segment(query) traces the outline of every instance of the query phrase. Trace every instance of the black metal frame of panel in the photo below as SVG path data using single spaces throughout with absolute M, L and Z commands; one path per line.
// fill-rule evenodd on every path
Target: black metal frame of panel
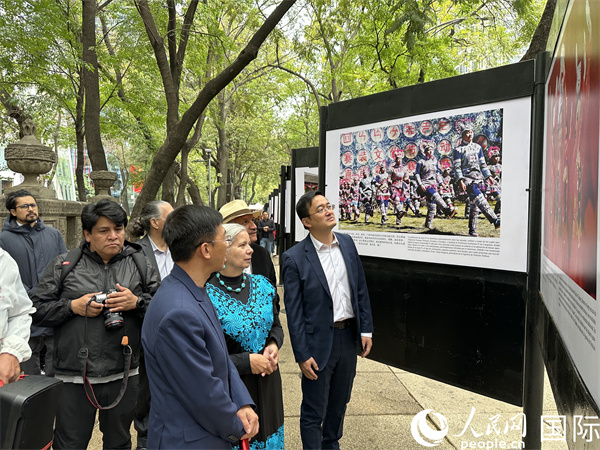
M 291 234 L 291 240 L 290 247 L 295 241 L 296 230 L 295 211 L 296 195 L 297 197 L 295 182 L 296 168 L 303 167 L 319 167 L 319 147 L 309 147 L 307 148 L 292 149 L 291 166 L 291 176 L 292 180 L 291 191 L 291 204 L 289 207 L 292 209 L 291 214 L 291 222 L 290 226 Z
M 523 404 L 523 385 L 525 314 L 528 291 L 527 274 L 479 268 L 435 264 L 361 256 L 367 278 L 375 322 L 374 345 L 371 358 L 434 379 L 517 405 Z M 327 131 L 399 118 L 532 96 L 534 91 L 534 61 L 525 62 L 413 86 L 322 107 L 319 161 L 319 184 L 322 189 L 325 185 L 325 137 Z
M 533 376 L 526 376 L 527 380 L 525 402 L 528 403 L 527 385 L 535 392 L 535 385 L 530 378 L 540 379 L 544 376 L 537 373 L 537 358 L 544 362 L 558 411 L 558 413 L 566 417 L 566 436 L 573 436 L 573 415 L 590 416 L 600 416 L 600 408 L 593 399 L 588 389 L 583 381 L 552 317 L 541 298 L 539 282 L 539 259 L 541 251 L 541 233 L 537 236 L 531 236 L 538 246 L 538 270 L 530 273 L 531 297 L 527 311 L 529 332 L 526 338 L 534 344 L 529 347 L 540 352 L 525 360 L 532 366 Z M 552 53 L 555 49 L 564 20 L 569 2 L 568 0 L 557 0 L 552 27 L 547 44 L 548 53 L 539 56 L 536 73 L 536 97 L 545 98 L 545 87 L 551 63 Z M 543 147 L 543 128 L 544 110 L 537 111 L 535 122 L 540 129 L 533 135 L 541 135 L 540 142 L 535 147 Z M 570 450 L 592 448 L 597 442 L 587 443 L 583 438 L 575 441 L 568 440 Z M 532 166 L 540 166 L 540 192 L 541 186 L 542 159 L 539 155 L 539 161 L 532 160 Z M 541 221 L 541 213 L 537 217 L 531 216 L 532 227 Z M 530 397 L 537 397 L 539 393 L 533 392 Z M 543 101 L 535 101 L 541 105 Z
M 286 210 L 291 207 L 286 203 L 287 181 L 292 179 L 291 174 L 291 167 L 289 166 L 282 165 L 280 172 L 280 182 L 279 191 L 280 201 L 279 218 L 278 235 L 276 240 L 277 244 L 277 251 L 279 255 L 283 254 L 293 244 L 292 234 L 285 231 L 288 224 L 286 222 Z M 293 215 L 289 217 L 293 219 Z M 290 231 L 291 229 L 291 223 L 290 225 Z M 291 221 L 293 225 L 293 220 Z

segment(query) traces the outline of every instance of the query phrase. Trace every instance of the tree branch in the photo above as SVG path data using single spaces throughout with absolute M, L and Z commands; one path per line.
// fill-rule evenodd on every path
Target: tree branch
M 165 175 L 164 168 L 170 166 L 182 148 L 192 127 L 210 102 L 225 87 L 256 57 L 261 46 L 286 12 L 295 4 L 296 0 L 282 0 L 255 34 L 247 45 L 238 56 L 236 60 L 206 84 L 190 107 L 183 115 L 181 121 L 177 122 L 172 130 L 168 134 L 166 139 L 154 158 L 145 183 L 132 212 L 132 217 L 138 216 L 143 205 L 155 197 Z M 136 4 L 147 28 L 149 37 L 156 35 L 156 27 L 149 10 L 147 0 L 136 0 Z M 155 55 L 161 52 L 154 43 Z M 167 61 L 163 49 L 162 54 L 163 61 Z
M 312 93 L 316 101 L 318 110 L 320 110 L 321 106 L 321 102 L 319 98 L 319 94 L 316 88 L 313 83 L 301 74 L 290 69 L 286 68 L 282 66 L 279 63 L 274 65 L 269 65 L 269 67 L 273 67 L 284 71 L 299 78 L 308 86 Z
M 143 21 L 150 43 L 153 48 L 157 64 L 163 84 L 167 105 L 167 130 L 173 129 L 178 122 L 178 101 L 177 90 L 169 68 L 169 62 L 165 50 L 163 40 L 159 33 L 155 22 L 149 7 L 147 0 L 135 0 L 136 7 Z

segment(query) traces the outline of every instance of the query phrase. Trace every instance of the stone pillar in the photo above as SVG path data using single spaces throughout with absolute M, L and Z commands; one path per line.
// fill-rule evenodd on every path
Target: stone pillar
M 23 124 L 24 137 L 18 142 L 7 146 L 5 152 L 5 157 L 8 166 L 12 171 L 22 173 L 25 180 L 19 185 L 6 189 L 6 194 L 22 189 L 29 191 L 36 199 L 40 216 L 46 225 L 58 229 L 62 234 L 68 249 L 77 246 L 83 238 L 80 215 L 85 203 L 70 201 L 58 200 L 54 189 L 43 186 L 37 177 L 50 171 L 57 160 L 56 154 L 51 148 L 42 144 L 35 136 L 36 127 L 32 120 L 28 119 Z M 3 206 L 5 202 L 4 196 L 1 201 Z M 10 211 L 6 211 L 7 216 Z
M 96 189 L 97 195 L 90 199 L 91 202 L 96 202 L 104 198 L 108 198 L 112 200 L 117 201 L 115 198 L 110 195 L 110 189 L 118 178 L 117 174 L 113 172 L 101 170 L 93 171 L 90 173 L 90 177 L 94 183 Z
M 7 165 L 13 172 L 17 172 L 23 174 L 25 180 L 19 186 L 7 189 L 7 193 L 19 189 L 24 189 L 30 192 L 37 198 L 56 198 L 56 194 L 52 188 L 44 187 L 37 177 L 42 174 L 49 172 L 57 161 L 57 156 L 51 148 L 42 144 L 35 136 L 36 127 L 31 119 L 26 119 L 23 124 L 23 128 L 24 136 L 19 142 L 7 145 L 5 152 L 5 158 Z

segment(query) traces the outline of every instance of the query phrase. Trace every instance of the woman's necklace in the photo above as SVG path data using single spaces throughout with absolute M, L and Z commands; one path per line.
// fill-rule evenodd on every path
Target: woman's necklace
M 246 276 L 244 272 L 242 275 L 242 282 L 240 287 L 235 289 L 229 286 L 226 286 L 225 282 L 220 278 L 220 274 L 221 273 L 217 272 L 216 276 L 219 281 L 219 284 L 224 287 L 227 291 L 231 292 L 232 291 L 236 293 L 240 293 L 242 289 L 244 289 L 246 285 Z

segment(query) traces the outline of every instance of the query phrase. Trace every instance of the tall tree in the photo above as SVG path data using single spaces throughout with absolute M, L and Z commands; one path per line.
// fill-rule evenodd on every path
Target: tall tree
M 146 0 L 136 0 L 136 6 L 144 23 L 149 40 L 154 50 L 158 68 L 160 72 L 167 101 L 167 138 L 155 156 L 144 185 L 132 212 L 132 216 L 137 216 L 145 204 L 154 198 L 165 175 L 163 167 L 170 167 L 184 145 L 192 128 L 206 108 L 210 101 L 246 67 L 251 61 L 255 59 L 262 44 L 284 15 L 294 4 L 296 0 L 284 0 L 274 9 L 235 60 L 214 78 L 207 82 L 192 104 L 179 119 L 177 90 L 180 71 L 185 55 L 189 27 L 182 28 L 180 45 L 177 53 L 169 41 L 171 64 L 169 64 L 163 39 L 158 31 L 152 12 Z M 190 24 L 195 12 L 197 1 L 192 1 L 186 13 L 186 18 L 191 15 L 190 20 L 183 22 Z M 167 36 L 172 36 L 175 30 L 170 28 L 171 33 Z M 177 56 L 177 60 L 173 62 L 173 56 Z M 177 69 L 173 73 L 172 68 Z
M 92 169 L 96 171 L 108 169 L 106 158 L 102 142 L 100 126 L 100 94 L 96 37 L 97 0 L 82 0 L 82 54 L 85 67 L 83 71 L 83 78 L 85 94 L 85 111 L 84 116 L 86 133 L 85 134 L 88 153 L 92 165 Z

